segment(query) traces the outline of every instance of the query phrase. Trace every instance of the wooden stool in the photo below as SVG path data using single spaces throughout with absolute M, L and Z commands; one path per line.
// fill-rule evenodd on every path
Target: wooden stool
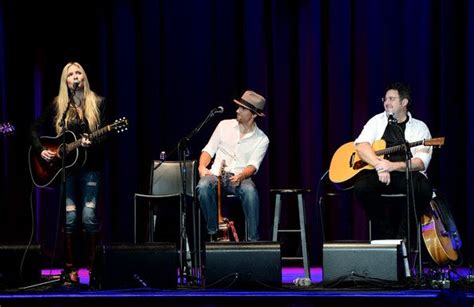
M 402 198 L 406 198 L 406 194 L 401 193 L 399 194 L 381 194 L 380 196 L 388 200 L 396 200 L 401 201 Z M 368 229 L 369 237 L 369 241 L 372 241 L 372 221 L 369 217 L 369 222 L 368 220 L 369 226 L 369 231 Z M 388 237 L 387 239 L 389 239 Z

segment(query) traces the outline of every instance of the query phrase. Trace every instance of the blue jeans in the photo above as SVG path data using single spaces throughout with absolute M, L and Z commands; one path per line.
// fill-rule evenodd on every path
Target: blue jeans
M 254 182 L 249 178 L 242 181 L 240 185 L 234 186 L 228 181 L 229 176 L 223 176 L 220 187 L 228 193 L 235 194 L 241 201 L 248 229 L 248 240 L 253 241 L 259 240 L 258 223 L 259 225 L 259 197 Z M 217 233 L 218 226 L 217 223 L 217 204 L 216 200 L 217 196 L 217 176 L 213 175 L 201 177 L 197 186 L 198 197 L 203 214 L 206 221 L 208 234 L 213 234 Z
M 82 225 L 85 232 L 91 233 L 95 233 L 99 231 L 99 223 L 96 214 L 97 201 L 99 192 L 100 177 L 100 172 L 96 171 L 92 171 L 80 170 L 80 171 L 69 176 L 66 180 L 66 210 L 65 233 L 75 233 L 78 229 L 78 219 L 82 214 Z

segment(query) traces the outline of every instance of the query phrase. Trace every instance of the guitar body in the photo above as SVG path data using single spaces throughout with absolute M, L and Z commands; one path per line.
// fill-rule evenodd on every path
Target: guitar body
M 370 170 L 374 168 L 362 160 L 355 151 L 355 142 L 350 142 L 341 146 L 334 154 L 330 163 L 329 176 L 330 180 L 340 188 L 345 189 L 351 188 L 357 174 L 364 170 Z M 372 147 L 376 152 L 385 149 L 386 145 L 385 140 L 378 140 L 373 143 Z
M 87 150 L 81 146 L 81 142 L 72 131 L 68 131 L 56 137 L 50 137 L 44 136 L 40 138 L 42 146 L 56 153 L 56 158 L 48 162 L 41 158 L 40 153 L 35 153 L 31 146 L 29 150 L 29 168 L 33 183 L 39 187 L 45 187 L 53 183 L 61 171 L 62 165 L 62 160 L 59 154 L 63 151 L 61 147 L 63 143 L 63 136 L 65 137 L 66 151 L 65 167 L 67 171 L 74 167 L 81 167 L 85 164 L 87 157 Z M 115 132 L 120 133 L 128 129 L 128 120 L 125 118 L 115 120 L 115 122 L 99 129 L 89 134 L 87 138 L 92 141 L 108 133 Z
M 64 134 L 66 144 L 72 143 L 77 140 L 76 135 L 70 131 L 66 131 L 65 133 L 55 137 L 50 137 L 46 136 L 40 137 L 40 141 L 43 146 L 44 147 L 52 151 L 57 153 L 56 157 L 52 160 L 48 162 L 41 158 L 40 154 L 35 153 L 32 147 L 30 145 L 29 154 L 29 167 L 31 176 L 34 184 L 39 187 L 46 187 L 53 183 L 61 172 L 62 164 L 62 160 L 60 156 L 61 146 L 63 142 L 63 136 Z M 78 147 L 72 150 L 66 154 L 65 166 L 68 171 L 73 167 L 76 166 L 80 167 L 85 163 L 87 155 L 85 150 Z
M 430 204 L 432 209 L 432 213 L 423 215 L 421 219 L 422 227 L 422 234 L 425 245 L 431 257 L 436 264 L 443 265 L 451 261 L 456 261 L 458 258 L 458 254 L 457 250 L 461 247 L 461 242 L 459 237 L 451 215 L 442 200 L 442 198 L 436 197 L 431 200 Z M 450 225 L 454 225 L 454 230 L 446 228 Z
M 364 170 L 370 170 L 374 168 L 362 160 L 355 151 L 355 146 L 354 142 L 349 142 L 338 148 L 331 161 L 329 172 L 329 178 L 338 188 L 347 189 L 353 187 L 354 177 Z M 444 144 L 444 137 L 427 139 L 410 143 L 392 146 L 393 147 L 386 148 L 386 143 L 383 139 L 375 141 L 372 145 L 372 147 L 376 155 L 383 158 L 385 154 L 390 154 L 396 152 L 400 152 L 412 147 L 420 145 L 429 146 L 440 146 Z

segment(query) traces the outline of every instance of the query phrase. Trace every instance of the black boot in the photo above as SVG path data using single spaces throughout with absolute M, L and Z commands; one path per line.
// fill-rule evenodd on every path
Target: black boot
M 64 233 L 65 255 L 65 265 L 62 278 L 63 278 L 65 285 L 72 285 L 79 284 L 78 270 L 75 264 L 75 259 L 76 255 L 75 255 L 76 235 L 72 233 Z
M 91 288 L 95 288 L 96 284 L 95 282 L 94 265 L 96 252 L 98 241 L 98 235 L 100 235 L 96 232 L 93 233 L 85 232 L 85 240 L 87 251 L 87 262 L 86 264 L 89 271 L 90 282 L 89 283 Z

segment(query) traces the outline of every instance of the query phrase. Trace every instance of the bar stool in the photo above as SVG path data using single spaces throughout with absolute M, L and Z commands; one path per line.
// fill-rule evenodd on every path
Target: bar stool
M 406 198 L 406 194 L 402 193 L 398 193 L 400 194 L 381 194 L 380 196 L 383 198 L 387 199 L 387 201 L 401 201 L 402 198 Z M 369 235 L 369 241 L 372 241 L 372 222 L 370 218 L 368 222 L 369 224 L 369 231 L 368 229 Z
M 282 257 L 282 260 L 303 260 L 304 270 L 305 274 L 305 278 L 310 279 L 310 272 L 308 258 L 306 239 L 305 216 L 305 208 L 303 196 L 303 193 L 310 192 L 310 189 L 271 189 L 270 192 L 276 193 L 275 200 L 275 208 L 274 215 L 273 232 L 272 241 L 278 241 L 278 233 L 295 233 L 299 232 L 301 241 L 302 253 L 302 257 Z M 297 196 L 298 203 L 299 221 L 299 229 L 281 229 L 279 228 L 281 209 L 281 199 L 283 194 L 288 195 L 293 195 Z

